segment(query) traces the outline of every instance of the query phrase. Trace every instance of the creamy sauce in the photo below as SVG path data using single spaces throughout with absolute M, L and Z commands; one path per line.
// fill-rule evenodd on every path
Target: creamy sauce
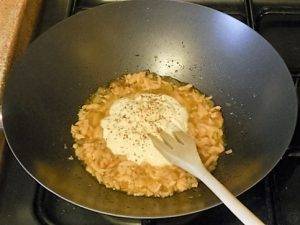
M 153 145 L 151 140 L 148 136 L 149 133 L 156 135 L 158 135 L 158 130 L 162 129 L 171 134 L 179 128 L 185 131 L 187 131 L 188 114 L 185 108 L 175 99 L 167 95 L 145 93 L 143 94 L 139 94 L 131 97 L 118 99 L 112 105 L 109 111 L 109 115 L 101 120 L 101 126 L 103 130 L 103 137 L 106 141 L 107 146 L 115 155 L 126 155 L 128 159 L 137 163 L 147 162 L 152 165 L 159 166 L 170 165 L 170 164 Z

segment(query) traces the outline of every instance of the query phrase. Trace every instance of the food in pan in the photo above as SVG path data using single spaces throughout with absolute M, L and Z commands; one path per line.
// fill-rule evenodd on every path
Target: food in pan
M 130 195 L 164 197 L 170 196 L 177 192 L 181 192 L 194 187 L 198 185 L 197 179 L 183 170 L 170 164 L 153 145 L 147 134 L 158 135 L 160 128 L 170 133 L 179 128 L 189 133 L 195 140 L 199 154 L 206 167 L 211 171 L 215 169 L 219 155 L 224 151 L 223 132 L 223 119 L 220 106 L 215 106 L 210 97 L 203 95 L 190 84 L 183 84 L 171 78 L 162 77 L 146 71 L 136 73 L 125 75 L 114 81 L 106 88 L 100 87 L 97 91 L 80 110 L 78 115 L 79 119 L 71 128 L 71 132 L 75 141 L 73 146 L 78 159 L 83 161 L 87 171 L 93 175 L 99 182 L 110 188 L 123 191 Z

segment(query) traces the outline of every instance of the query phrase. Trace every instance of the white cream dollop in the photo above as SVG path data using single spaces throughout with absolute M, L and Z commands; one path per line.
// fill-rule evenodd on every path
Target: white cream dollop
M 109 111 L 109 115 L 101 120 L 101 126 L 103 130 L 103 137 L 106 141 L 107 146 L 115 155 L 125 155 L 130 160 L 140 164 L 143 162 L 147 162 L 152 165 L 157 166 L 171 165 L 160 153 L 154 146 L 148 134 L 158 135 L 158 130 L 162 129 L 171 134 L 179 128 L 187 132 L 188 114 L 186 110 L 177 100 L 170 96 L 161 94 L 142 93 L 129 97 L 120 98 L 113 103 Z

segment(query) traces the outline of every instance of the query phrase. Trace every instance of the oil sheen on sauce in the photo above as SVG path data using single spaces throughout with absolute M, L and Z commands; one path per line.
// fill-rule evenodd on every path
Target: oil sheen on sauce
M 148 134 L 158 135 L 158 130 L 162 129 L 171 134 L 179 128 L 185 131 L 187 131 L 188 114 L 186 110 L 177 100 L 170 96 L 159 94 L 144 93 L 128 97 L 120 98 L 113 103 L 109 111 L 109 115 L 101 120 L 101 126 L 103 130 L 103 137 L 106 141 L 107 147 L 116 155 L 125 155 L 127 159 L 135 162 L 139 164 L 146 162 L 154 166 L 158 166 L 171 165 L 160 153 L 154 146 Z

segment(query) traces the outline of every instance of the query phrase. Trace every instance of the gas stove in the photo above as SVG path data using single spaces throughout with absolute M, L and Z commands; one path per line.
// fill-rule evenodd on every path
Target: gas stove
M 103 215 L 81 208 L 65 201 L 54 195 L 35 182 L 21 167 L 14 158 L 6 143 L 0 145 L 0 224 L 7 225 L 43 224 L 48 225 L 78 225 L 86 224 L 90 225 L 105 224 L 177 224 L 236 225 L 241 224 L 223 205 L 192 215 L 172 219 L 140 220 L 126 220 Z M 296 0 L 211 0 L 193 0 L 194 3 L 205 5 L 223 12 L 232 16 L 246 24 L 258 32 L 274 46 L 286 63 L 294 80 L 297 93 L 300 95 L 300 1 Z M 293 139 L 285 154 L 276 167 L 261 181 L 238 198 L 259 217 L 269 225 L 295 225 L 300 224 L 300 197 L 298 193 L 300 189 L 300 122 L 298 122 Z M 35 33 L 36 37 L 58 22 L 68 17 L 101 4 L 105 4 L 114 1 L 104 0 L 44 0 L 41 16 Z M 5 142 L 1 139 L 0 137 L 0 143 Z

